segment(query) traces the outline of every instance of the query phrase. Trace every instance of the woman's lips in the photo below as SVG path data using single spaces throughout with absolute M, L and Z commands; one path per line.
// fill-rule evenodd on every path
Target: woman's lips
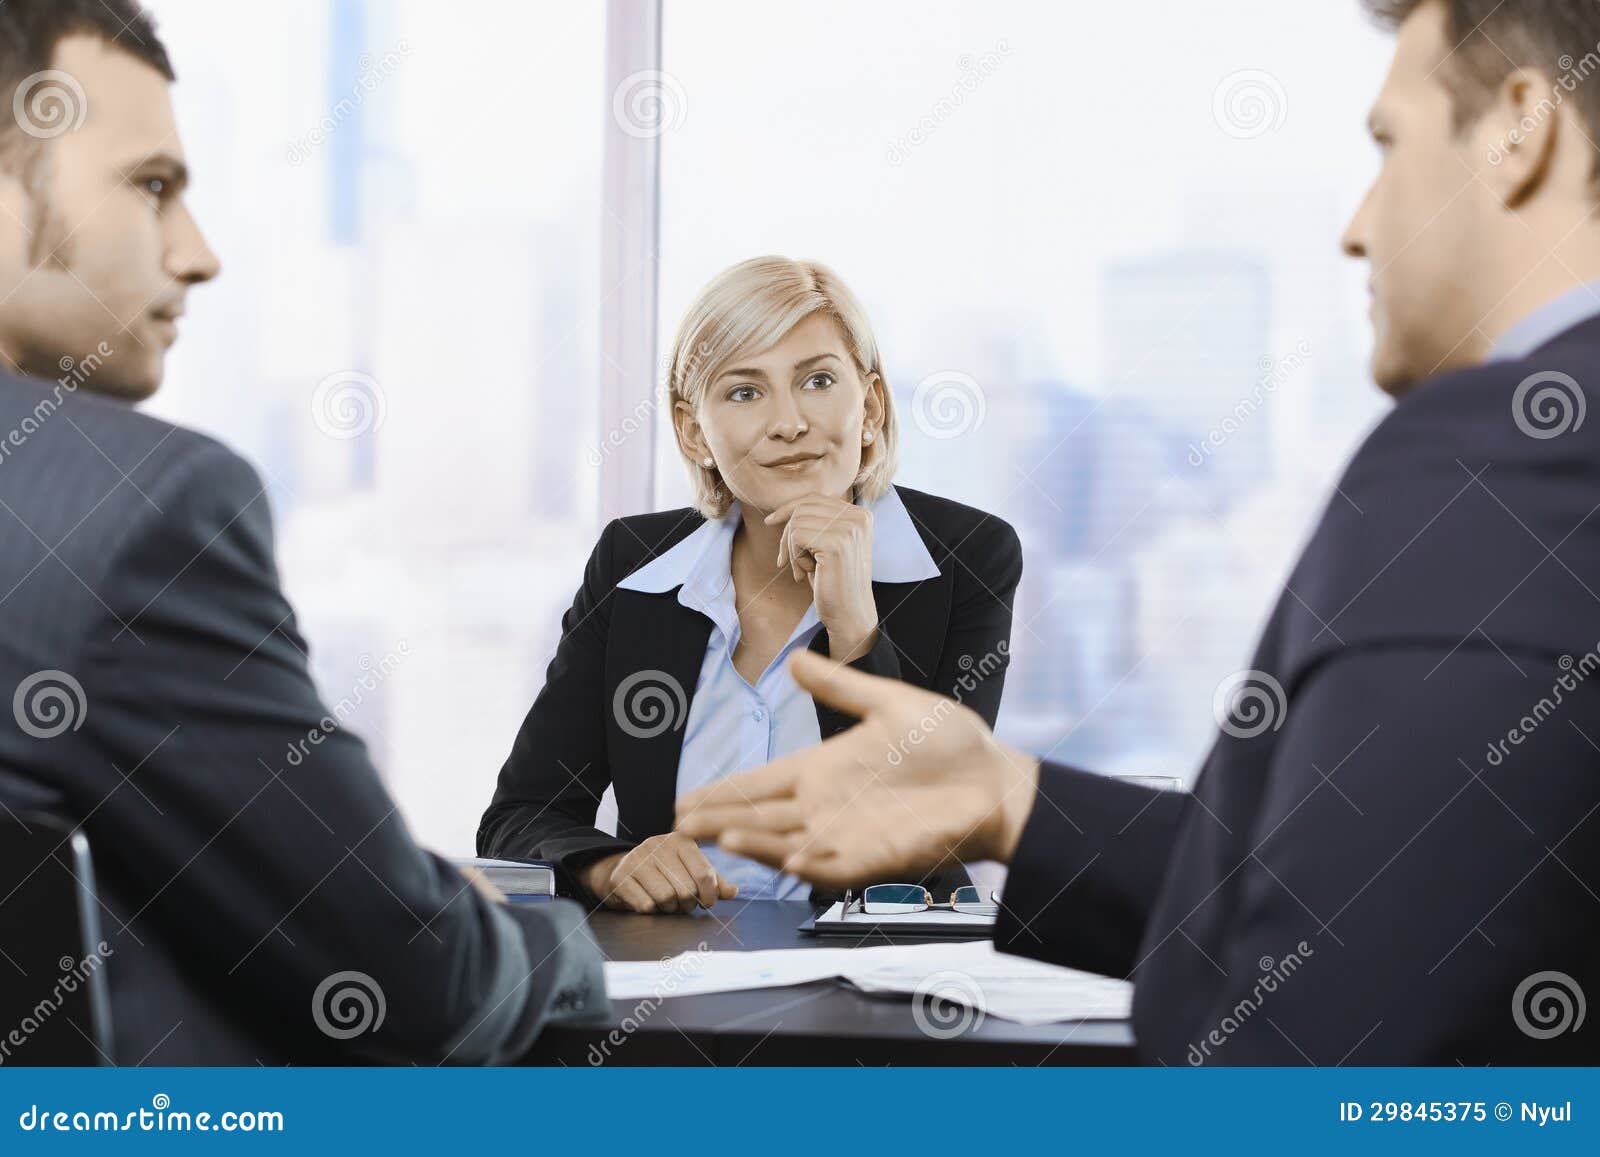
M 798 473 L 814 465 L 822 460 L 820 456 L 809 456 L 796 460 L 781 461 L 765 464 L 767 468 L 790 473 Z

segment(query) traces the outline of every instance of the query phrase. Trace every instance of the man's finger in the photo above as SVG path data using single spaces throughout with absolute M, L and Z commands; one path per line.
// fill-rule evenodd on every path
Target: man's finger
M 803 847 L 777 866 L 787 873 L 815 886 L 831 890 L 860 887 L 881 880 L 881 873 L 874 870 L 872 866 L 860 861 L 848 860 L 831 850 Z
M 696 809 L 693 819 L 696 824 L 703 825 L 715 833 L 734 828 L 758 830 L 774 833 L 784 833 L 805 827 L 805 816 L 799 804 L 790 797 L 756 802 L 708 806 Z
M 736 898 L 738 891 L 738 885 L 731 882 L 719 874 L 717 878 L 718 898 L 725 900 Z
M 864 717 L 875 708 L 886 706 L 890 695 L 903 686 L 899 681 L 866 674 L 805 649 L 794 651 L 789 660 L 790 671 L 802 688 L 827 705 L 858 718 Z
M 814 759 L 822 754 L 824 744 L 793 756 L 789 756 L 752 771 L 730 776 L 680 797 L 675 804 L 680 830 L 692 838 L 712 838 L 705 834 L 698 835 L 685 824 L 699 809 L 755 803 L 765 799 L 792 797 L 796 779 L 806 765 L 799 755 Z
M 804 833 L 778 834 L 746 828 L 735 828 L 724 832 L 718 844 L 726 850 L 778 869 L 796 853 L 803 843 Z

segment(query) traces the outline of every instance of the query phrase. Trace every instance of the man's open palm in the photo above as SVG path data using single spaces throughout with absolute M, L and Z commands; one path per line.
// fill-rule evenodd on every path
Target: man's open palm
M 816 885 L 834 888 L 921 878 L 947 861 L 1009 858 L 1033 802 L 1038 762 L 996 741 L 978 714 L 948 699 L 898 681 L 868 675 L 803 650 L 789 660 L 795 679 L 820 702 L 859 717 L 861 723 L 814 747 L 683 796 L 677 803 L 677 829 L 697 839 L 716 839 L 724 849 L 782 869 Z

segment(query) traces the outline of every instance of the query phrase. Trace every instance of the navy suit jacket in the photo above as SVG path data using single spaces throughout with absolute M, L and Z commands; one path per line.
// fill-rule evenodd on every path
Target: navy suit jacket
M 1600 318 L 1568 330 L 1523 360 L 1487 364 L 1433 378 L 1400 400 L 1355 454 L 1281 595 L 1249 667 L 1232 684 L 1253 689 L 1226 721 L 1190 795 L 1157 793 L 1049 763 L 1012 867 L 996 938 L 1004 949 L 1136 980 L 1134 1024 L 1142 1058 L 1152 1063 L 1481 1064 L 1567 1063 L 1600 1061 L 1600 1025 L 1576 1022 L 1579 1003 L 1600 999 L 1600 422 Z M 1566 374 L 1572 385 L 1549 380 L 1522 387 L 1533 374 Z
M 518 1057 L 547 1020 L 606 1009 L 599 957 L 575 904 L 506 907 L 483 900 L 448 862 L 418 849 L 358 740 L 331 720 L 308 675 L 304 642 L 278 584 L 267 498 L 254 470 L 217 442 L 80 391 L 0 374 L 0 697 L 0 808 L 22 819 L 45 812 L 87 833 L 101 896 L 116 1064 L 488 1062 Z M 0 880 L 0 906 L 18 882 Z

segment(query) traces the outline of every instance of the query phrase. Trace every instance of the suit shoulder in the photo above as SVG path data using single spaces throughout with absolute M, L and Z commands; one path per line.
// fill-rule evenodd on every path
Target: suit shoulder
M 1399 400 L 1366 438 L 1351 461 L 1351 474 L 1357 482 L 1366 471 L 1415 470 L 1419 463 L 1494 462 L 1566 473 L 1572 470 L 1590 474 L 1600 470 L 1600 422 L 1586 422 L 1588 410 L 1600 402 L 1600 345 L 1558 345 L 1540 350 L 1533 357 L 1486 363 L 1449 372 L 1427 381 Z
M 619 580 L 676 545 L 705 523 L 704 517 L 694 508 L 684 507 L 664 511 L 625 516 L 611 520 L 603 530 L 597 548 L 597 554 L 604 555 L 609 552 L 613 582 Z
M 1533 358 L 1484 364 L 1440 375 L 1399 400 L 1358 449 L 1331 496 L 1290 582 L 1298 601 L 1286 611 L 1315 646 L 1382 640 L 1443 641 L 1447 649 L 1488 638 L 1501 648 L 1565 651 L 1600 637 L 1600 607 L 1582 577 L 1600 570 L 1600 522 L 1592 517 L 1600 479 L 1600 422 L 1584 421 L 1588 408 L 1600 398 L 1586 382 L 1600 380 L 1600 346 L 1545 348 Z
M 255 472 L 242 458 L 208 435 L 138 412 L 125 403 L 92 394 L 69 377 L 55 383 L 0 374 L 0 426 L 11 431 L 0 446 L 0 482 L 12 500 L 23 503 L 44 519 L 65 518 L 70 526 L 92 513 L 107 527 L 133 522 L 131 515 L 192 496 L 233 497 L 241 488 L 259 489 Z
M 1003 569 L 1021 560 L 1022 549 L 1019 536 L 1009 522 L 991 513 L 944 497 L 898 485 L 894 488 L 941 570 L 952 555 L 978 570 Z

